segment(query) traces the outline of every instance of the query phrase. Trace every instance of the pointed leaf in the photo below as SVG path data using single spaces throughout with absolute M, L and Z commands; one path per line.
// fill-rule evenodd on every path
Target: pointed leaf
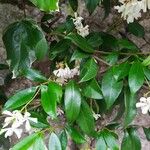
M 105 101 L 107 105 L 107 109 L 109 109 L 113 104 L 118 97 L 121 92 L 123 86 L 123 82 L 121 81 L 119 82 L 114 78 L 113 73 L 113 68 L 111 68 L 111 69 L 107 71 L 103 77 L 102 82 L 102 92 L 105 99 Z
M 125 129 L 124 136 L 121 146 L 121 150 L 130 150 L 128 149 L 137 150 L 141 150 L 141 143 L 139 137 L 137 136 L 136 129 L 134 128 L 130 128 L 126 130 Z
M 73 10 L 74 11 L 76 12 L 78 8 L 78 0 L 69 0 L 69 3 L 71 7 Z
M 140 62 L 136 62 L 134 63 L 133 63 L 129 72 L 129 77 L 128 81 L 129 79 L 129 83 L 130 91 L 133 93 L 135 93 L 140 89 L 144 82 L 144 73 L 142 64 Z
M 8 100 L 5 104 L 4 107 L 4 109 L 8 109 L 6 110 L 11 109 L 15 109 L 25 104 L 31 100 L 35 93 L 38 87 L 30 87 L 32 88 L 27 88 L 29 89 L 22 90 L 17 93 L 9 99 Z
M 95 80 L 97 79 L 92 79 L 94 80 L 89 81 L 86 85 L 83 90 L 83 95 L 89 98 L 98 99 L 103 99 L 102 93 L 99 85 L 97 81 Z
M 71 33 L 67 35 L 66 38 L 67 39 L 71 40 L 72 42 L 82 50 L 85 52 L 90 53 L 94 53 L 94 50 L 90 44 L 85 40 L 87 39 L 85 39 L 81 36 L 77 34 Z
M 39 133 L 35 133 L 31 135 L 30 135 L 22 140 L 13 147 L 12 150 L 27 150 L 35 141 L 39 136 Z
M 123 118 L 125 118 L 124 122 L 124 126 L 127 127 L 133 120 L 136 115 L 137 111 L 136 113 L 136 95 L 131 93 L 130 93 L 129 89 L 125 89 L 124 95 L 125 107 L 125 117 Z
M 93 115 L 91 110 L 87 103 L 84 101 L 82 101 L 82 103 L 80 113 L 77 120 L 77 123 L 82 130 L 83 131 L 87 134 L 92 135 L 93 135 L 95 127 Z
M 51 133 L 49 140 L 49 150 L 62 150 L 60 140 L 59 139 L 55 133 Z
M 48 47 L 47 42 L 44 35 L 39 27 L 32 21 L 26 20 L 22 20 L 22 21 L 11 24 L 5 31 L 3 35 L 3 41 L 5 45 L 7 53 L 7 59 L 9 63 L 10 67 L 10 69 L 13 73 L 13 78 L 14 78 L 19 75 L 21 71 L 25 69 L 30 68 L 32 64 L 36 59 L 40 59 L 44 58 L 45 54 L 47 53 Z
M 88 81 L 93 78 L 96 77 L 98 70 L 98 66 L 94 59 L 92 57 L 90 60 L 89 58 L 83 66 L 81 70 L 80 77 L 80 82 L 83 82 Z
M 63 130 L 60 135 L 59 137 L 61 144 L 62 150 L 66 150 L 68 142 L 67 134 L 65 130 Z
M 39 8 L 40 10 L 48 12 L 52 11 L 56 11 L 60 9 L 59 8 L 58 4 L 59 0 L 30 0 L 33 4 Z
M 68 121 L 72 122 L 76 120 L 78 116 L 80 111 L 81 101 L 81 96 L 80 91 L 78 86 L 74 81 L 70 81 L 67 85 L 65 91 L 65 98 L 64 96 L 65 108 L 66 116 L 68 120 Z
M 144 132 L 148 141 L 150 141 L 150 128 L 147 128 L 143 127 Z

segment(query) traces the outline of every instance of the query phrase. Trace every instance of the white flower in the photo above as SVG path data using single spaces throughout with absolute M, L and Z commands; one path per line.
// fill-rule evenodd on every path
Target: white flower
M 11 128 L 7 128 L 1 129 L 0 134 L 0 135 L 4 133 L 5 131 L 5 138 L 12 136 L 14 132 L 17 136 L 19 140 L 20 137 L 21 139 L 21 135 L 23 131 L 24 130 L 13 127 L 9 127 Z
M 119 13 L 122 13 L 122 15 L 121 15 L 124 20 L 127 20 L 127 23 L 130 23 L 134 21 L 134 19 L 139 19 L 137 18 L 141 17 L 141 11 L 142 9 L 144 13 L 145 11 L 146 13 L 147 9 L 150 9 L 150 0 L 140 0 L 142 1 L 136 0 L 120 0 L 118 1 L 122 4 L 119 6 L 115 6 L 114 8 L 118 10 Z
M 58 107 L 57 110 L 57 116 L 65 114 L 64 113 L 64 111 Z
M 37 118 L 30 117 L 31 115 L 29 112 L 25 112 L 23 120 L 24 123 L 25 121 L 25 128 L 28 133 L 31 129 L 30 121 L 37 123 L 38 122 Z
M 5 118 L 3 128 L 7 127 L 8 125 L 12 124 L 12 127 L 20 127 L 18 126 L 22 125 L 23 121 L 22 123 L 23 117 L 20 111 L 16 110 L 12 112 L 6 110 L 6 112 L 5 110 L 2 114 L 9 116 Z
M 97 120 L 102 116 L 99 114 L 95 114 L 97 113 L 93 112 L 93 116 L 95 120 Z
M 59 68 L 58 70 L 54 70 L 53 72 L 56 77 L 57 77 L 56 82 L 60 83 L 61 84 L 65 84 L 68 80 L 69 79 L 74 78 L 77 74 L 78 76 L 80 72 L 79 71 L 79 66 L 74 67 L 76 68 L 71 69 L 67 66 L 64 68 Z
M 73 19 L 73 23 L 74 23 L 76 30 L 77 28 L 77 33 L 83 37 L 87 37 L 85 36 L 89 35 L 89 26 L 87 25 L 84 27 L 82 23 L 83 18 L 79 16 L 78 18 L 77 13 L 75 13 L 75 19 Z
M 143 114 L 147 114 L 149 110 L 150 113 L 150 97 L 146 98 L 145 97 L 141 97 L 140 100 L 140 102 L 136 103 L 136 107 L 139 108 L 140 106 Z

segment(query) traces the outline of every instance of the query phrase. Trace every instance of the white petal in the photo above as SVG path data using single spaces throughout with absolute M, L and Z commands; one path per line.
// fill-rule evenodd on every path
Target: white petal
M 138 102 L 140 103 L 136 103 L 136 106 L 137 108 L 142 107 L 147 105 L 148 104 L 144 103 Z
M 149 109 L 149 106 L 145 106 L 141 108 L 142 110 L 143 115 L 144 114 L 147 114 Z
M 9 137 L 13 135 L 13 131 L 12 128 L 8 128 L 8 129 L 5 134 L 5 138 Z
M 17 135 L 18 139 L 20 139 L 23 131 L 22 129 L 14 129 L 14 133 Z
M 28 120 L 32 120 L 30 121 L 37 123 L 38 121 L 38 119 L 36 118 L 29 117 Z
M 12 116 L 12 113 L 9 111 L 6 110 L 2 112 L 2 114 L 10 116 Z
M 140 100 L 142 102 L 146 102 L 147 100 L 147 98 L 143 97 L 141 97 Z
M 25 128 L 28 133 L 31 129 L 31 126 L 29 121 L 27 120 L 25 124 Z

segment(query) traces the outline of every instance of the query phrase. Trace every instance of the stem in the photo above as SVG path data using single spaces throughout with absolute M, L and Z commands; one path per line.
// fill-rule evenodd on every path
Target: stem
M 104 64 L 108 65 L 106 66 L 111 66 L 111 65 L 102 59 L 96 56 L 93 57 Z
M 26 108 L 36 97 L 39 93 L 40 91 L 40 89 L 39 86 L 35 94 L 31 99 L 21 110 L 21 113 L 25 108 L 26 110 Z

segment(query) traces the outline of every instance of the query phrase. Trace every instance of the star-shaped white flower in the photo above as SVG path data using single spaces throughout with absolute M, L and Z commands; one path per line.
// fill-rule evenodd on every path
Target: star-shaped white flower
M 38 122 L 37 118 L 29 117 L 32 115 L 28 112 L 25 112 L 23 120 L 24 123 L 25 121 L 25 128 L 28 133 L 31 129 L 30 121 L 35 122 L 33 123 L 37 123 Z
M 10 137 L 11 136 L 15 133 L 19 140 L 20 137 L 21 139 L 21 135 L 23 131 L 23 130 L 18 128 L 12 127 L 8 128 L 1 129 L 0 134 L 0 135 L 4 133 L 5 133 L 5 138 Z
M 141 97 L 140 100 L 140 102 L 136 103 L 136 107 L 139 108 L 141 108 L 143 114 L 147 114 L 149 110 L 150 113 L 150 97 L 146 98 L 145 97 Z

